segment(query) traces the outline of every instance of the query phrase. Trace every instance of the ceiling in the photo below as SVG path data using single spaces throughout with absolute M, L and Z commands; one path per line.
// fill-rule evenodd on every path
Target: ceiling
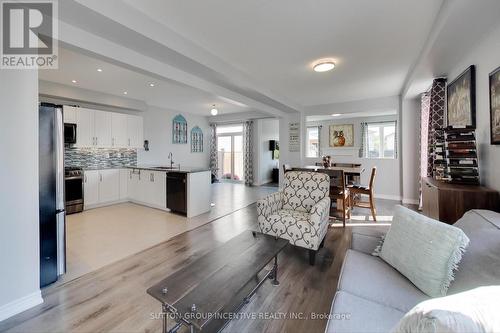
M 209 116 L 211 107 L 215 104 L 221 115 L 252 110 L 248 106 L 215 95 L 171 80 L 155 78 L 111 63 L 60 47 L 59 52 L 59 70 L 39 70 L 39 79 L 90 90 L 131 99 L 143 101 L 148 105 L 187 113 Z M 155 87 L 150 87 L 148 83 L 154 83 Z M 97 72 L 98 67 L 103 72 Z M 76 79 L 77 83 L 71 81 Z
M 419 55 L 441 6 L 443 0 L 317 0 L 313 1 L 265 0 L 246 1 L 242 0 L 182 0 L 147 0 L 139 2 L 132 0 L 121 0 L 132 7 L 198 45 L 250 76 L 269 90 L 299 105 L 306 106 L 397 95 L 401 92 L 405 78 Z M 337 66 L 332 72 L 316 73 L 311 70 L 313 60 L 327 57 L 336 60 Z

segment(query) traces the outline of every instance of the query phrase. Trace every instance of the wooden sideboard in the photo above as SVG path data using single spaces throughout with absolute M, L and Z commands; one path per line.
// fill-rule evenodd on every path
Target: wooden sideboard
M 452 224 L 462 217 L 464 213 L 472 209 L 486 209 L 496 211 L 500 211 L 500 201 L 498 192 L 492 189 L 480 186 L 452 184 L 439 181 L 432 178 L 422 178 L 422 208 L 424 215 L 449 224 Z

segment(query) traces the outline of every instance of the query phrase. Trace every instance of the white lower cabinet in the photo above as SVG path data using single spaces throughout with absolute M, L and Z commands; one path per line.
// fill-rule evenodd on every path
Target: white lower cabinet
M 129 181 L 129 195 L 131 200 L 155 208 L 166 209 L 166 172 L 147 170 L 136 170 Z
M 90 170 L 84 172 L 84 209 L 86 209 L 105 204 L 120 201 L 120 169 L 105 169 L 103 170 Z
M 84 171 L 84 210 L 90 206 L 97 205 L 99 202 L 99 171 L 95 170 L 90 171 Z
M 166 172 L 138 169 L 105 169 L 103 170 L 97 170 L 85 171 L 84 176 L 84 209 L 92 208 L 114 203 L 126 201 L 130 201 L 150 207 L 166 210 Z
M 108 169 L 104 170 L 99 170 L 99 202 L 102 203 L 114 202 L 119 200 L 120 196 L 120 169 Z

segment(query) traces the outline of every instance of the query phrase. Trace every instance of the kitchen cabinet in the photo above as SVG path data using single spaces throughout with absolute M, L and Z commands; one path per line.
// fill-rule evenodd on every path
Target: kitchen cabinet
M 143 118 L 139 116 L 128 115 L 127 118 L 127 123 L 128 147 L 133 148 L 142 148 L 144 139 L 143 132 Z
M 89 170 L 84 172 L 84 209 L 86 209 L 110 202 L 117 202 L 120 198 L 120 170 L 116 169 L 108 169 L 104 170 Z
M 120 197 L 120 171 L 117 169 L 109 169 L 105 170 L 99 170 L 99 203 L 103 203 L 112 202 L 118 201 Z
M 107 147 L 112 147 L 112 113 L 108 112 L 100 111 L 94 111 L 94 126 L 95 146 L 104 148 Z
M 140 187 L 140 170 L 138 169 L 130 169 L 129 171 L 128 188 L 128 196 L 132 201 L 139 202 L 141 201 L 142 195 L 140 192 L 141 188 Z
M 77 123 L 76 114 L 77 107 L 67 106 L 63 106 L 63 115 L 64 123 L 68 123 L 75 124 Z
M 128 147 L 128 137 L 127 133 L 128 115 L 116 113 L 111 113 L 111 122 L 112 146 L 118 148 L 123 148 Z
M 133 187 L 132 199 L 144 205 L 156 208 L 165 209 L 166 207 L 166 172 L 147 170 L 140 170 L 138 178 L 132 180 Z
M 120 169 L 119 171 L 120 175 L 120 179 L 119 190 L 120 191 L 119 198 L 121 200 L 125 200 L 129 197 L 128 192 L 129 192 L 128 187 L 129 177 L 131 170 L 132 169 Z
M 141 148 L 143 145 L 143 121 L 142 117 L 117 113 L 101 111 L 84 108 L 77 108 L 64 106 L 64 110 L 68 109 L 68 114 L 65 118 L 65 122 L 72 120 L 77 124 L 77 141 L 74 147 L 80 147 L 85 148 L 89 147 L 102 148 Z
M 95 145 L 94 126 L 94 110 L 83 108 L 79 108 L 76 111 L 77 136 L 77 141 L 75 145 L 77 147 L 92 147 Z
M 99 171 L 95 170 L 90 171 L 84 171 L 84 209 L 90 206 L 95 205 L 99 203 Z

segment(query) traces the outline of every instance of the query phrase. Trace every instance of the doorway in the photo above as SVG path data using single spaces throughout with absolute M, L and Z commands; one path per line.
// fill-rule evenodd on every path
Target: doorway
M 243 124 L 234 124 L 236 125 L 217 126 L 217 133 L 218 157 L 218 163 L 219 167 L 218 172 L 218 179 L 225 181 L 241 182 L 243 179 Z

